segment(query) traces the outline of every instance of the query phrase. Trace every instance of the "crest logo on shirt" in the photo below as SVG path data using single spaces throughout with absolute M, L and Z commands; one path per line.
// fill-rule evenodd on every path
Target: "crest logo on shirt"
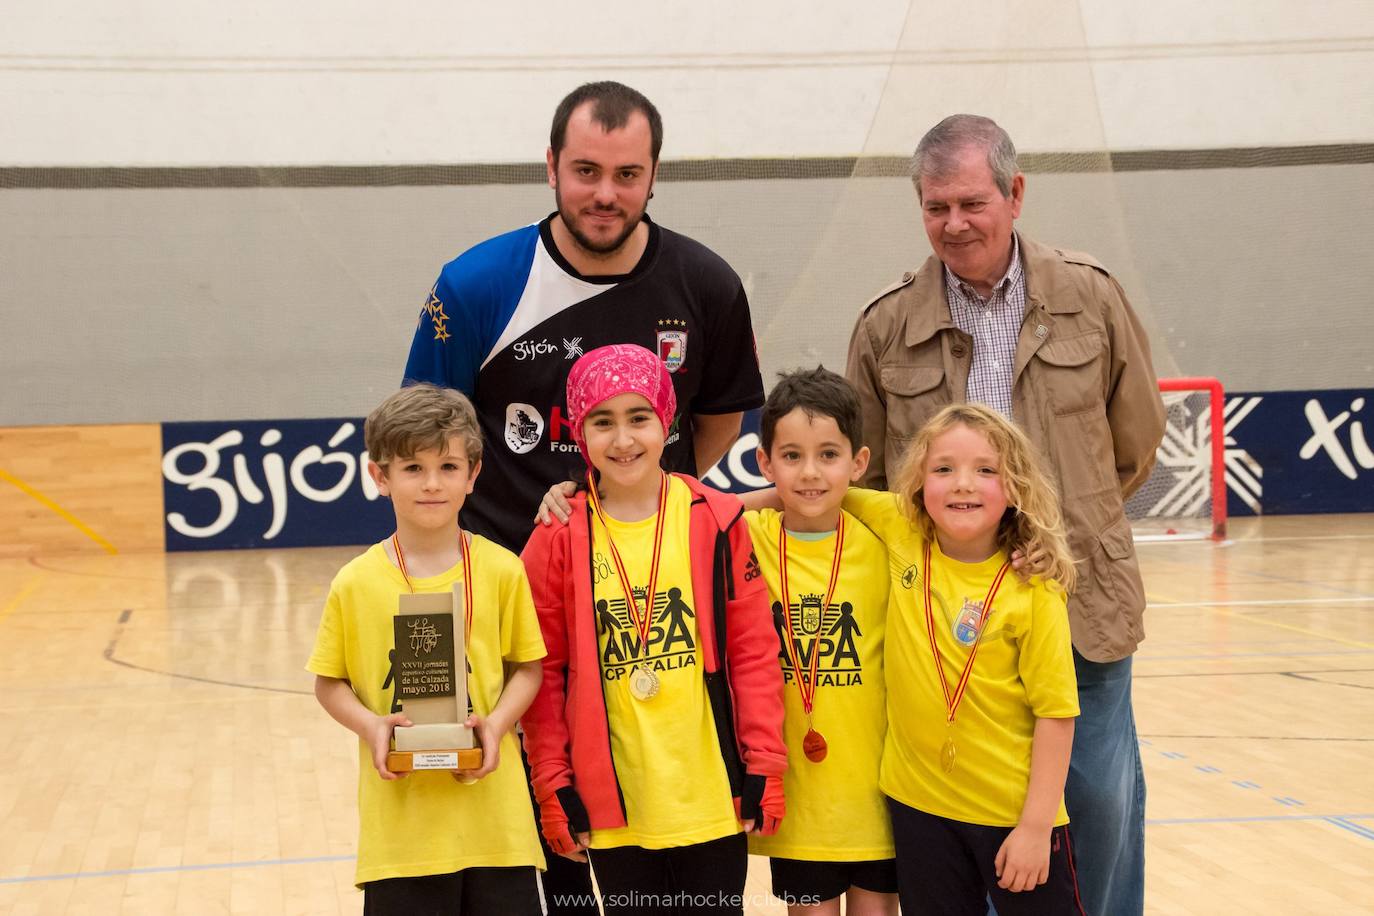
M 686 357 L 688 333 L 685 327 L 685 321 L 675 320 L 662 320 L 659 325 L 675 325 L 681 328 L 659 329 L 657 333 L 657 352 L 660 358 L 670 373 L 675 373 L 683 366 Z
M 822 602 L 823 596 L 819 594 L 802 594 L 800 604 L 800 627 L 803 634 L 809 636 L 814 636 L 820 629 L 822 613 Z
M 509 449 L 516 454 L 524 454 L 533 450 L 540 440 L 544 430 L 544 421 L 542 416 L 533 406 L 523 403 L 509 403 L 506 409 L 506 426 L 504 438 Z
M 570 339 L 566 338 L 562 338 L 562 344 L 565 351 L 565 360 L 572 360 L 582 356 L 584 352 L 581 346 L 582 337 L 578 336 Z
M 906 568 L 903 572 L 900 580 L 903 587 L 908 590 L 913 588 L 918 579 L 918 573 L 916 565 L 912 564 Z
M 794 660 L 805 672 L 815 659 L 818 685 L 843 687 L 863 685 L 863 671 L 859 648 L 863 633 L 852 602 L 844 599 L 823 608 L 823 595 L 803 593 L 790 608 L 790 613 L 784 609 L 781 601 L 771 601 L 774 624 L 779 640 L 779 662 L 782 668 L 785 684 L 792 684 L 797 677 Z
M 983 605 L 981 601 L 974 601 L 965 597 L 962 608 L 953 623 L 953 635 L 960 644 L 971 647 L 977 641 L 979 632 L 979 624 L 982 613 Z

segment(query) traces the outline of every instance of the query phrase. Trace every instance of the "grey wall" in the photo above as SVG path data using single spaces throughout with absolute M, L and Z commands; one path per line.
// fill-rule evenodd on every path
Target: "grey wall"
M 0 425 L 362 415 L 398 382 L 419 305 L 443 262 L 480 239 L 541 217 L 553 204 L 543 185 L 329 188 L 6 190 L 0 193 Z M 1151 326 L 1161 374 L 1215 375 L 1230 389 L 1257 391 L 1374 386 L 1374 342 L 1368 240 L 1374 237 L 1374 165 L 1296 165 L 1287 167 L 1031 175 L 1021 230 L 1043 241 L 1090 251 L 1116 272 Z M 750 289 L 764 371 L 819 361 L 839 367 L 853 319 L 864 300 L 928 254 L 909 183 L 899 178 L 661 182 L 651 211 L 661 222 L 711 245 L 735 266 Z

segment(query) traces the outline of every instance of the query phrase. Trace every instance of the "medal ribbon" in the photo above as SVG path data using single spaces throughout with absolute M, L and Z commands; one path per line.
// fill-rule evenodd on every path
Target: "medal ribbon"
M 819 652 L 814 644 L 807 669 L 804 673 L 800 661 L 800 649 L 796 644 L 788 583 L 787 560 L 787 533 L 785 529 L 779 531 L 779 560 L 781 597 L 783 602 L 787 636 L 785 649 L 796 676 L 796 681 L 808 721 L 812 712 L 816 687 Z M 830 573 L 826 594 L 821 609 L 822 616 L 831 603 L 840 572 L 844 533 L 844 518 L 842 514 L 838 523 Z
M 470 642 L 473 614 L 473 584 L 470 554 L 466 535 L 459 529 L 458 536 L 464 579 L 465 649 Z M 396 534 L 393 534 L 391 540 L 399 569 L 411 593 L 415 594 L 415 589 L 409 575 L 402 548 Z
M 975 640 L 954 691 L 950 690 L 936 645 L 936 635 L 931 601 L 932 555 L 930 542 L 923 546 L 923 587 L 924 609 L 930 646 L 940 680 L 948 713 L 947 724 L 953 724 L 959 706 L 965 694 L 979 647 L 984 624 L 992 612 L 992 602 L 1010 567 L 1010 562 L 1004 562 L 994 577 L 984 601 L 978 623 Z
M 589 481 L 588 499 L 603 528 L 625 597 L 630 618 L 641 638 L 640 653 L 647 658 L 648 652 L 647 643 L 653 620 L 653 609 L 660 566 L 662 542 L 664 533 L 669 480 L 667 474 L 662 474 L 660 484 L 651 558 L 650 574 L 645 610 L 641 616 L 622 558 L 612 538 L 610 528 L 597 495 L 594 481 Z

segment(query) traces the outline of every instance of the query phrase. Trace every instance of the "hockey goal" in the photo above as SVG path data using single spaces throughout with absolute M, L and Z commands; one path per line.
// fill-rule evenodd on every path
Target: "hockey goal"
M 1159 386 L 1167 413 L 1166 427 L 1154 469 L 1145 484 L 1127 502 L 1126 509 L 1136 540 L 1153 540 L 1183 538 L 1225 540 L 1227 527 L 1225 465 L 1224 394 L 1221 382 L 1211 377 L 1160 379 Z

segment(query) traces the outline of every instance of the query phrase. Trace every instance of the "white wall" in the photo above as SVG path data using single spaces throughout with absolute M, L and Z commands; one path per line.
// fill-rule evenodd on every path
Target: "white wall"
M 616 78 L 644 90 L 665 113 L 668 158 L 907 154 L 924 128 L 952 110 L 979 110 L 1003 121 L 1024 151 L 1160 149 L 1374 142 L 1374 5 L 1368 1 L 1197 0 L 966 0 L 957 4 L 887 0 L 847 5 L 817 0 L 725 0 L 584 7 L 555 2 L 480 3 L 432 0 L 400 4 L 304 0 L 268 5 L 202 0 L 50 0 L 6 9 L 0 51 L 0 166 L 373 164 L 539 160 L 552 108 L 567 90 L 585 79 Z

